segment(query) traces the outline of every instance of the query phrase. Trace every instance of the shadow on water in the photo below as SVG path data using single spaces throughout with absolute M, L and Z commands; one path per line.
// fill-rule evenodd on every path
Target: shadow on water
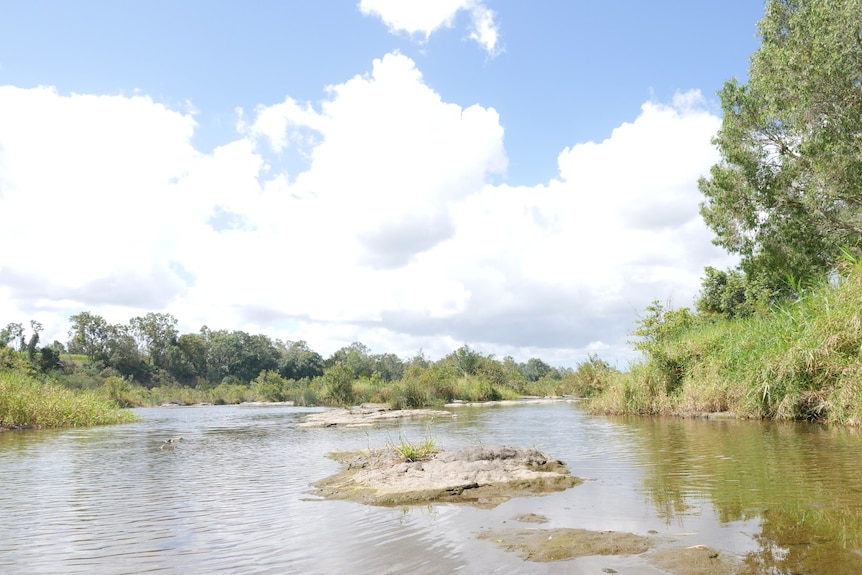
M 519 523 L 516 517 L 537 514 L 547 520 L 540 527 L 620 531 L 652 536 L 663 549 L 706 545 L 741 559 L 741 574 L 862 573 L 862 437 L 857 431 L 796 424 L 769 424 L 757 422 L 595 417 L 569 404 L 458 408 L 454 419 L 403 422 L 369 429 L 307 429 L 297 425 L 311 409 L 276 406 L 182 407 L 138 410 L 141 423 L 101 428 L 0 433 L 0 573 L 32 574 L 53 573 L 242 573 L 259 574 L 310 573 L 596 573 L 608 568 L 634 575 L 667 573 L 650 564 L 650 553 L 628 557 L 590 557 L 540 564 L 523 560 L 476 536 L 490 529 L 539 527 Z M 343 501 L 322 501 L 309 494 L 309 484 L 336 472 L 338 464 L 325 456 L 329 451 L 382 447 L 404 437 L 417 440 L 429 434 L 446 450 L 477 443 L 503 443 L 538 448 L 566 462 L 574 474 L 589 480 L 569 490 L 540 497 L 516 498 L 488 511 L 448 504 L 382 509 Z

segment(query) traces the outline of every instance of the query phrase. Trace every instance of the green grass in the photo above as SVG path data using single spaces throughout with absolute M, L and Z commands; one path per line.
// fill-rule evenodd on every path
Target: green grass
M 414 442 L 407 439 L 402 435 L 399 436 L 399 442 L 391 444 L 391 448 L 407 460 L 407 461 L 412 462 L 428 459 L 432 455 L 440 451 L 436 445 L 435 439 L 428 434 L 420 441 Z
M 606 389 L 589 403 L 594 411 L 610 413 L 652 413 L 690 415 L 729 410 L 741 417 L 816 421 L 856 425 L 862 424 L 862 266 L 857 265 L 847 271 L 840 283 L 825 283 L 797 300 L 744 319 L 699 316 L 691 326 L 658 343 L 655 352 L 623 374 L 615 375 Z
M 75 427 L 134 422 L 135 416 L 130 412 L 119 409 L 112 403 L 91 392 L 77 393 L 54 384 L 44 383 L 24 372 L 16 370 L 0 370 L 0 428 L 57 427 Z

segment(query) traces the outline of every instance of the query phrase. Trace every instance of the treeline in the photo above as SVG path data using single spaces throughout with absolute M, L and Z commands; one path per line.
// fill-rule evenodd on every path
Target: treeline
M 89 311 L 70 316 L 69 341 L 38 348 L 38 324 L 31 322 L 32 333 L 28 339 L 21 324 L 9 324 L 0 333 L 0 347 L 7 346 L 29 361 L 31 369 L 69 388 L 99 390 L 123 407 L 169 403 L 236 403 L 244 401 L 292 401 L 301 405 L 339 405 L 379 400 L 397 407 L 416 407 L 458 400 L 483 401 L 534 395 L 586 394 L 596 385 L 594 379 L 615 371 L 598 357 L 591 357 L 576 369 L 553 367 L 536 357 L 520 363 L 509 357 L 500 360 L 463 345 L 438 361 L 429 360 L 420 352 L 405 360 L 392 353 L 376 354 L 359 341 L 344 347 L 325 358 L 302 341 L 284 341 L 242 331 L 214 330 L 204 326 L 196 333 L 179 333 L 176 318 L 169 314 L 150 313 L 123 324 L 109 324 L 104 318 Z

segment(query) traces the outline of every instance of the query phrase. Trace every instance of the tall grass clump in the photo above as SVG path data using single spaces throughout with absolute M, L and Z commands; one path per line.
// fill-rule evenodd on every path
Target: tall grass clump
M 44 383 L 28 374 L 18 370 L 0 370 L 0 428 L 59 427 L 75 427 L 133 422 L 136 418 L 131 412 L 119 409 L 111 402 L 100 397 L 96 393 L 90 392 L 77 393 L 50 383 Z
M 826 281 L 802 294 L 798 299 L 777 304 L 766 310 L 743 317 L 730 318 L 707 314 L 694 315 L 685 310 L 666 311 L 663 307 L 649 309 L 647 319 L 640 322 L 635 334 L 643 338 L 635 344 L 644 354 L 643 361 L 633 365 L 628 373 L 616 378 L 590 405 L 596 411 L 689 415 L 728 410 L 742 417 L 816 421 L 862 425 L 862 265 L 857 263 L 847 268 L 837 281 Z
M 412 441 L 406 438 L 403 434 L 399 436 L 398 442 L 390 442 L 390 447 L 407 461 L 412 462 L 424 460 L 429 458 L 440 450 L 437 446 L 434 438 L 426 431 L 424 438 L 418 441 Z

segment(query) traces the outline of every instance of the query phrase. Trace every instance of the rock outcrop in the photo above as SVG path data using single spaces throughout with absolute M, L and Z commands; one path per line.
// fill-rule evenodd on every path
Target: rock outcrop
M 352 500 L 375 505 L 420 504 L 430 502 L 461 502 L 487 508 L 493 507 L 513 497 L 561 491 L 578 484 L 581 480 L 571 475 L 565 464 L 537 450 L 497 445 L 476 445 L 453 451 L 435 453 L 418 461 L 408 461 L 393 448 L 365 452 L 333 453 L 334 457 L 346 466 L 341 472 L 314 485 L 319 495 L 327 498 Z

